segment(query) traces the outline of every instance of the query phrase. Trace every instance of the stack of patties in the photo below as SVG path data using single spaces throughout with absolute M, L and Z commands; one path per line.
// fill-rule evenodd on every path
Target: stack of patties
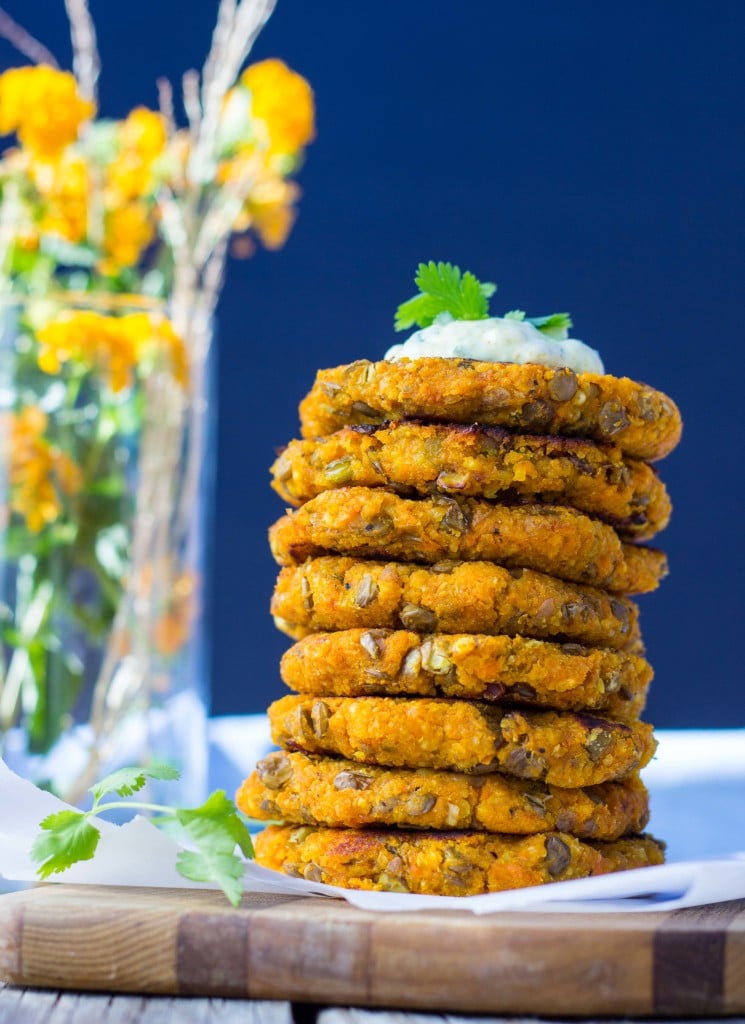
M 348 887 L 456 895 L 469 895 L 657 864 L 663 860 L 663 844 L 642 834 L 648 819 L 648 795 L 638 773 L 656 749 L 651 726 L 639 720 L 653 671 L 643 656 L 636 604 L 628 596 L 654 590 L 667 570 L 663 553 L 639 543 L 651 539 L 668 521 L 671 504 L 650 462 L 668 453 L 680 437 L 680 416 L 670 398 L 627 379 L 546 367 L 432 357 L 394 362 L 362 362 L 322 372 L 301 407 L 303 440 L 291 441 L 274 466 L 275 488 L 294 507 L 270 531 L 272 551 L 282 567 L 271 606 L 278 627 L 297 641 L 282 659 L 282 678 L 294 692 L 269 708 L 274 740 L 282 749 L 266 757 L 238 793 L 238 805 L 250 817 L 284 822 L 269 826 L 256 840 L 258 862 L 289 874 Z

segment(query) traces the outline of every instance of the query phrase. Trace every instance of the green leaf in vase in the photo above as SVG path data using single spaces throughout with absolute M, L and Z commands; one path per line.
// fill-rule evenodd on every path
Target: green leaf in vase
M 129 566 L 129 556 L 128 552 L 129 540 L 128 532 L 120 522 L 100 531 L 95 542 L 95 552 L 99 563 L 106 573 L 113 579 L 119 581 L 125 576 Z
M 74 267 L 92 268 L 100 257 L 91 246 L 80 244 L 74 244 L 65 240 L 58 236 L 49 234 L 43 234 L 40 241 L 41 252 L 51 258 L 54 263 Z
M 88 494 L 110 498 L 121 498 L 125 493 L 125 482 L 121 474 L 98 477 L 85 487 Z

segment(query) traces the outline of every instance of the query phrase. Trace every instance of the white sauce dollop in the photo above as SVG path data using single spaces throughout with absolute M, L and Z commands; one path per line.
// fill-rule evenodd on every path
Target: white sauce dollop
M 404 343 L 392 346 L 386 353 L 385 359 L 393 362 L 402 358 L 415 359 L 425 357 L 466 358 L 480 361 L 524 364 L 535 363 L 555 368 L 568 367 L 578 373 L 604 374 L 604 367 L 598 352 L 577 339 L 569 338 L 559 340 L 546 335 L 527 322 L 494 317 L 480 320 L 455 320 L 443 314 L 433 325 L 413 333 Z

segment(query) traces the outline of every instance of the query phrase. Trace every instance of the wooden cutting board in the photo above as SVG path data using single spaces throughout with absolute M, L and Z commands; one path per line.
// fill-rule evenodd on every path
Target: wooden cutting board
M 664 914 L 506 913 L 482 916 L 436 912 L 392 914 L 365 912 L 338 900 L 249 894 L 237 911 L 218 892 L 58 885 L 0 897 L 0 978 L 17 985 L 101 991 L 236 997 L 476 1013 L 587 1016 L 719 1016 L 745 1013 L 745 900 Z

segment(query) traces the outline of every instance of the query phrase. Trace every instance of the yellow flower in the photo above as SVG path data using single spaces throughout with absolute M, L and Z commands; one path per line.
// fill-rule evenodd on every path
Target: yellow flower
M 162 317 L 145 313 L 134 313 L 116 317 L 85 310 L 64 312 L 38 331 L 37 336 L 40 346 L 37 363 L 44 373 L 58 374 L 67 362 L 77 362 L 106 375 L 112 391 L 117 392 L 133 385 L 136 370 L 143 360 L 160 358 L 164 353 L 168 368 L 178 383 L 184 385 L 189 377 L 184 346 L 169 321 Z
M 162 153 L 166 142 L 165 128 L 162 116 L 144 108 L 136 108 L 120 126 L 120 151 L 107 169 L 104 194 L 105 212 L 104 219 L 103 258 L 98 268 L 105 274 L 115 275 L 121 268 L 137 266 L 143 252 L 155 238 L 155 208 L 143 200 L 154 190 L 153 163 Z
M 278 250 L 284 245 L 294 224 L 296 216 L 295 210 L 291 207 L 277 204 L 254 208 L 254 227 L 265 247 L 270 250 Z
M 144 202 L 134 201 L 115 206 L 106 212 L 104 223 L 104 235 L 103 246 L 105 255 L 100 268 L 105 273 L 115 274 L 121 267 L 131 267 L 137 264 L 145 248 L 153 241 L 155 234 L 151 211 Z
M 238 185 L 242 191 L 246 182 L 252 183 L 251 188 L 255 187 L 255 183 L 265 178 L 270 174 L 274 177 L 274 173 L 268 170 L 264 156 L 249 147 L 245 147 L 229 158 L 218 162 L 216 174 L 216 180 L 219 185 Z
M 162 318 L 156 325 L 154 340 L 159 352 L 163 353 L 166 365 L 175 380 L 183 387 L 187 386 L 189 379 L 189 369 L 187 353 L 182 338 L 177 334 L 169 320 Z
M 12 68 L 0 75 L 0 134 L 16 133 L 22 145 L 42 159 L 53 159 L 68 145 L 78 137 L 80 126 L 95 114 L 94 104 L 79 97 L 75 77 L 70 73 L 57 70 L 45 65 Z
M 180 574 L 174 581 L 166 598 L 163 612 L 153 624 L 153 640 L 157 650 L 166 657 L 172 656 L 182 649 L 189 639 L 196 612 L 196 603 L 198 583 L 196 575 L 192 572 L 187 571 Z
M 165 124 L 162 115 L 143 107 L 138 107 L 120 124 L 119 131 L 120 150 L 108 169 L 106 187 L 119 196 L 132 199 L 149 194 L 155 187 L 153 164 L 164 152 L 167 140 Z
M 149 360 L 160 368 L 167 369 L 179 384 L 185 386 L 188 380 L 188 363 L 185 347 L 181 338 L 175 331 L 170 321 L 161 315 L 145 313 L 133 313 L 119 318 L 119 322 L 132 340 L 136 350 L 138 361 Z
M 315 137 L 313 93 L 309 84 L 303 77 L 289 68 L 280 59 L 268 59 L 248 67 L 239 80 L 251 93 L 251 114 L 265 123 L 270 153 L 294 155 Z
M 38 191 L 41 200 L 38 227 L 41 233 L 56 234 L 74 244 L 84 240 L 87 234 L 90 187 L 89 169 L 85 159 L 67 150 L 55 160 L 46 163 L 30 162 L 28 172 Z
M 166 130 L 164 120 L 161 114 L 144 107 L 137 107 L 132 110 L 121 126 L 121 140 L 124 148 L 136 153 L 145 161 L 153 162 L 163 151 L 166 143 Z
M 234 232 L 244 232 L 254 230 L 266 248 L 276 250 L 284 245 L 295 221 L 296 213 L 294 205 L 302 193 L 295 183 L 286 181 L 275 171 L 268 168 L 256 151 L 245 149 L 228 160 L 222 161 L 218 167 L 217 180 L 222 184 L 238 183 L 242 180 L 252 182 L 247 198 L 233 224 Z M 250 249 L 243 244 L 232 250 L 250 254 Z
M 293 205 L 300 194 L 300 189 L 293 183 L 276 179 L 257 186 L 250 195 L 246 208 L 251 224 L 267 249 L 274 250 L 281 248 L 285 243 L 295 221 L 296 213 Z
M 38 331 L 37 336 L 40 346 L 38 363 L 43 372 L 57 375 L 66 362 L 77 361 L 108 375 L 110 388 L 117 393 L 132 384 L 137 360 L 136 346 L 130 334 L 120 325 L 125 318 L 111 317 L 91 311 L 69 311 L 61 314 Z
M 45 437 L 48 423 L 46 414 L 38 407 L 28 406 L 12 418 L 11 430 L 10 485 L 10 502 L 12 510 L 23 516 L 31 532 L 38 532 L 46 525 L 55 521 L 62 511 L 62 495 L 71 496 L 78 493 L 83 483 L 82 471 L 69 456 L 48 442 Z

